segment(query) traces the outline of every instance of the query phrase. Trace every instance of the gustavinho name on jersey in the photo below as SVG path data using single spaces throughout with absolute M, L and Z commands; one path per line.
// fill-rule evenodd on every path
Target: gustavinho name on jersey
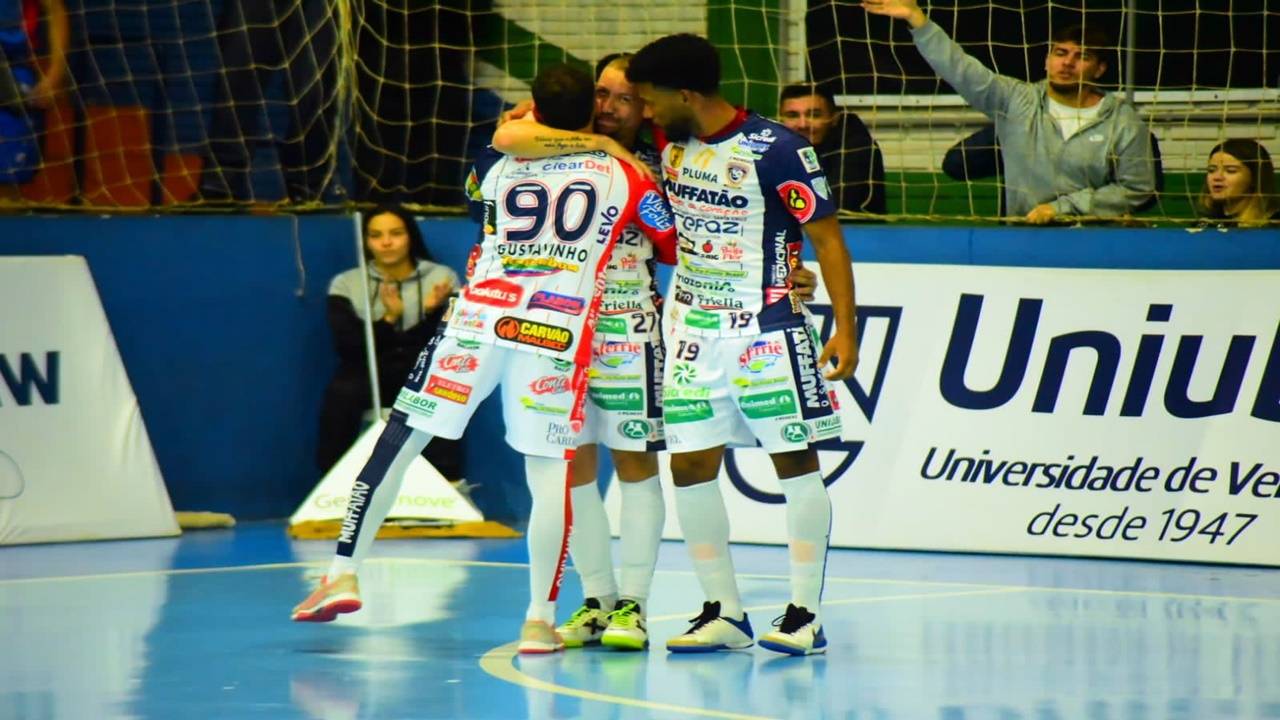
M 468 261 L 468 282 L 450 311 L 445 334 L 473 341 L 500 345 L 570 361 L 584 367 L 590 363 L 590 342 L 600 311 L 606 267 L 624 226 L 636 227 L 654 241 L 674 245 L 673 220 L 657 187 L 627 166 L 602 153 L 583 153 L 538 160 L 520 159 L 502 155 L 489 148 L 478 160 L 466 184 L 474 218 L 481 222 L 482 234 Z

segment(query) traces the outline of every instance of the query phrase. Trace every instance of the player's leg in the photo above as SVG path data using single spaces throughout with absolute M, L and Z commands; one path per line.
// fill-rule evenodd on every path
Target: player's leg
M 774 630 L 760 637 L 761 646 L 784 653 L 803 655 L 826 651 L 819 604 L 822 590 L 832 513 L 831 503 L 820 472 L 817 453 L 810 443 L 840 435 L 840 423 L 834 396 L 815 362 L 821 346 L 811 328 L 803 326 L 765 333 L 742 348 L 738 370 L 731 385 L 740 413 L 764 449 L 769 453 L 786 500 L 787 522 L 791 572 L 791 602 Z
M 604 604 L 608 612 L 608 626 L 600 639 L 605 646 L 637 651 L 648 645 L 645 611 L 665 519 L 665 506 L 659 479 L 656 451 L 663 448 L 661 387 L 663 346 L 660 338 L 654 337 L 642 342 L 612 339 L 601 335 L 594 349 L 585 434 L 609 448 L 620 483 L 618 491 L 622 499 L 620 516 L 621 596 L 614 604 Z M 609 538 L 599 494 L 593 484 L 591 494 L 580 504 L 575 494 L 575 538 L 595 536 L 593 549 L 608 558 Z M 579 532 L 598 511 L 599 528 L 591 534 Z M 579 561 L 579 549 L 574 545 L 575 563 Z
M 687 549 L 706 599 L 703 609 L 688 631 L 667 641 L 668 650 L 675 652 L 703 652 L 750 647 L 754 637 L 741 603 L 729 549 L 729 521 L 717 479 L 726 442 L 741 442 L 744 429 L 728 396 L 726 370 L 720 348 L 723 341 L 715 338 L 687 337 L 676 331 L 668 340 L 667 347 L 674 350 L 674 357 L 668 361 L 664 377 L 664 425 L 674 483 L 677 515 Z
M 460 351 L 456 338 L 437 336 L 423 350 L 400 395 L 386 427 L 380 436 L 369 459 L 355 480 L 333 558 L 328 571 L 318 587 L 292 611 L 294 621 L 329 622 L 342 613 L 353 612 L 361 608 L 357 575 L 379 529 L 393 507 L 409 464 L 436 435 L 453 438 L 460 437 L 476 407 L 497 384 L 500 367 L 491 356 L 496 349 L 486 345 L 473 350 L 478 360 L 466 384 L 458 374 L 432 368 L 435 359 Z
M 508 349 L 509 356 L 503 377 L 503 403 L 508 445 L 525 455 L 526 478 L 532 501 L 526 537 L 529 557 L 529 580 L 530 598 L 518 648 L 520 653 L 546 653 L 564 648 L 563 640 L 554 629 L 555 608 L 567 553 L 573 514 L 570 486 L 570 461 L 579 440 L 574 421 L 580 422 L 578 409 L 586 389 L 586 373 L 567 362 Z
M 611 534 L 596 480 L 598 459 L 596 443 L 589 443 L 578 446 L 572 461 L 571 486 L 573 520 L 570 542 L 570 554 L 582 584 L 584 604 L 557 628 L 567 647 L 574 648 L 599 642 L 608 624 L 607 616 L 616 603 L 617 593 L 610 543 Z M 597 420 L 588 411 L 586 424 L 593 427 Z
M 626 650 L 640 650 L 648 646 L 646 611 L 665 520 L 665 505 L 659 475 L 657 456 L 655 452 L 613 449 L 611 455 L 620 483 L 621 505 L 619 521 L 621 569 L 620 597 L 609 615 L 609 622 L 602 638 L 603 645 Z
M 819 469 L 816 449 L 809 448 L 805 450 L 772 454 L 771 458 L 786 500 L 788 543 L 790 560 L 791 600 L 777 628 L 761 637 L 760 644 L 769 649 L 790 654 L 811 654 L 825 652 L 826 640 L 822 627 L 820 602 L 823 586 L 832 515 L 832 506 Z

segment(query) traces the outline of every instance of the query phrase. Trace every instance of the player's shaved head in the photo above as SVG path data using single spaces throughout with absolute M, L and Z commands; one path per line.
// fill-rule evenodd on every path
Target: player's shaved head
M 557 64 L 545 68 L 535 77 L 532 87 L 532 95 L 537 116 L 545 125 L 558 129 L 575 131 L 590 125 L 594 109 L 594 83 L 591 77 L 584 69 L 568 64 Z

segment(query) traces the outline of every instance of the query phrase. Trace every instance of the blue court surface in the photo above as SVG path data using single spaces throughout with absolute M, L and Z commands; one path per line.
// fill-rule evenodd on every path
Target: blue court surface
M 178 539 L 0 548 L 0 718 L 20 720 L 126 718 L 201 720 L 209 718 L 502 718 L 591 719 L 668 718 L 1015 719 L 1280 718 L 1280 570 L 1134 562 L 839 550 L 830 554 L 825 600 L 826 631 L 831 643 L 827 656 L 789 658 L 759 648 L 704 656 L 668 656 L 661 645 L 700 610 L 701 594 L 680 543 L 664 543 L 651 605 L 652 652 L 629 654 L 589 649 L 532 659 L 511 653 L 527 597 L 522 540 L 379 540 L 361 578 L 366 609 L 329 625 L 294 624 L 287 616 L 328 562 L 329 542 L 288 540 L 279 524 L 251 524 L 232 531 L 197 531 Z M 758 636 L 788 600 L 785 549 L 776 547 L 735 546 L 744 597 Z M 582 600 L 572 571 L 561 599 L 562 618 Z

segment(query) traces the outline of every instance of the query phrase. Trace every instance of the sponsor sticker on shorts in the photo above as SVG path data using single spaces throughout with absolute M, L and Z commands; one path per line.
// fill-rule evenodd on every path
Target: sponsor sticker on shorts
M 654 436 L 654 431 L 651 423 L 642 419 L 632 419 L 622 421 L 617 428 L 619 434 L 630 439 L 637 440 L 647 440 Z
M 423 396 L 408 389 L 401 389 L 395 403 L 397 409 L 432 418 L 438 407 L 437 401 Z
M 622 412 L 638 412 L 644 410 L 644 393 L 640 388 L 590 388 L 588 392 L 591 400 L 595 405 L 607 411 Z
M 570 382 L 568 377 L 561 374 L 549 375 L 538 377 L 529 384 L 530 391 L 535 395 L 559 394 L 569 392 L 570 388 Z
M 572 347 L 574 338 L 572 331 L 566 328 L 505 316 L 498 320 L 494 327 L 494 334 L 502 340 L 560 352 L 567 350 Z
M 771 392 L 746 395 L 739 398 L 739 405 L 745 417 L 752 419 L 761 419 L 793 415 L 797 414 L 797 406 L 794 394 L 789 389 Z
M 801 422 L 794 422 L 784 425 L 781 431 L 781 436 L 783 440 L 789 443 L 804 443 L 809 441 L 812 432 L 807 423 Z
M 443 356 L 437 362 L 437 366 L 440 370 L 457 374 L 465 374 L 473 372 L 478 368 L 479 361 L 477 357 L 469 353 L 459 353 Z
M 471 386 L 434 375 L 430 375 L 424 393 L 460 404 L 467 404 L 472 390 Z
M 668 424 L 676 424 L 693 422 L 710 419 L 714 416 L 711 402 L 704 400 L 665 400 L 663 408 L 664 421 Z
M 816 338 L 808 326 L 785 328 L 784 333 L 789 350 L 793 373 L 800 398 L 800 410 L 802 418 L 811 419 L 832 414 L 831 400 L 817 364 L 819 349 Z

